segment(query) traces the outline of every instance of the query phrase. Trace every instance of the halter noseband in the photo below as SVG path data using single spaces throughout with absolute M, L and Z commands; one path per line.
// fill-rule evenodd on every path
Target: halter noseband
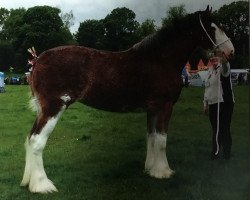
M 218 48 L 219 46 L 230 40 L 230 38 L 227 39 L 217 44 L 214 42 L 206 30 L 203 24 L 201 19 L 201 15 L 199 13 L 199 19 L 201 26 L 208 37 L 209 39 L 212 43 L 214 47 L 214 49 Z

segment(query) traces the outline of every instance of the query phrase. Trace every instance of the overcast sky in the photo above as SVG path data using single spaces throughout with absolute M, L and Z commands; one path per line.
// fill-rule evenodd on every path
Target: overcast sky
M 77 31 L 80 22 L 82 22 L 87 19 L 102 19 L 114 9 L 118 7 L 126 7 L 134 11 L 136 15 L 136 20 L 141 23 L 147 18 L 154 19 L 157 25 L 161 25 L 161 19 L 166 16 L 166 12 L 169 7 L 184 4 L 186 9 L 188 13 L 194 12 L 198 10 L 204 10 L 208 4 L 213 7 L 213 11 L 219 9 L 222 5 L 231 3 L 238 0 L 0 0 L 0 7 L 3 7 L 7 9 L 14 9 L 18 8 L 23 7 L 27 9 L 34 6 L 41 5 L 39 6 L 45 5 L 57 7 L 64 13 L 69 12 L 72 10 L 75 18 L 74 23 L 75 23 L 71 30 L 73 32 Z

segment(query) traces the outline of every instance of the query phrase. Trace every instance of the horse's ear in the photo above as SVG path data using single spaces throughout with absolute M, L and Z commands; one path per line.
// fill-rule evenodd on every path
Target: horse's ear
M 205 13 L 210 14 L 212 13 L 212 6 L 211 9 L 209 5 L 208 5 L 205 11 Z
M 210 9 L 210 15 L 212 12 L 212 6 Z
M 209 13 L 209 5 L 207 5 L 207 7 L 205 11 L 205 12 Z

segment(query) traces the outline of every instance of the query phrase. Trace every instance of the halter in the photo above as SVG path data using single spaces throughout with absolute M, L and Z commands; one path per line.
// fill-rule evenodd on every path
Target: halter
M 218 44 L 215 43 L 210 36 L 206 30 L 203 24 L 201 19 L 201 15 L 199 13 L 199 19 L 201 26 L 208 37 L 209 39 L 212 43 L 214 47 L 214 49 L 218 48 L 219 46 L 230 40 L 230 38 L 226 39 L 226 40 L 221 42 Z

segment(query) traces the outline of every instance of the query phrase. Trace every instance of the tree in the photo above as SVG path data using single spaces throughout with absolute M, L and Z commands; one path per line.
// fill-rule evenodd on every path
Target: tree
M 7 18 L 4 23 L 3 30 L 6 40 L 11 41 L 12 46 L 15 50 L 15 56 L 12 64 L 16 66 L 17 69 L 24 68 L 26 65 L 27 59 L 29 55 L 27 52 L 27 48 L 33 46 L 37 49 L 38 53 L 48 49 L 54 47 L 61 45 L 69 44 L 73 42 L 73 37 L 68 28 L 64 26 L 63 22 L 59 15 L 60 9 L 48 6 L 36 6 L 28 9 L 27 11 L 23 8 L 10 11 L 10 15 Z
M 6 19 L 9 15 L 9 11 L 8 10 L 4 8 L 0 8 L 0 31 L 1 31 L 3 26 Z
M 0 40 L 0 71 L 5 71 L 9 69 L 9 66 L 11 66 L 13 62 L 13 58 L 15 58 L 15 53 L 11 43 L 8 41 L 6 41 Z
M 111 13 L 106 16 L 104 20 L 105 36 L 105 45 L 108 50 L 112 50 L 116 51 L 120 50 L 124 50 L 131 46 L 138 41 L 138 36 L 137 32 L 139 25 L 139 24 L 135 19 L 136 15 L 133 11 L 127 8 L 123 7 L 124 8 L 118 8 L 114 9 Z
M 147 19 L 139 26 L 138 30 L 139 38 L 142 39 L 151 34 L 155 32 L 156 30 L 156 25 L 154 23 L 155 21 L 151 19 Z
M 80 25 L 78 31 L 75 36 L 78 43 L 81 45 L 88 47 L 99 49 L 103 49 L 104 47 L 103 41 L 104 39 L 104 27 L 103 20 L 85 20 L 84 22 L 80 23 Z
M 180 4 L 182 5 L 170 7 L 168 11 L 167 10 L 167 15 L 166 17 L 162 19 L 162 26 L 168 26 L 172 23 L 174 19 L 178 19 L 184 17 L 187 13 L 185 7 L 185 5 L 184 4 Z
M 60 36 L 61 30 L 62 32 L 63 22 L 59 15 L 60 11 L 60 9 L 47 6 L 34 6 L 36 7 L 29 8 L 25 14 L 23 18 L 23 22 L 19 36 L 19 40 L 23 43 L 19 45 L 24 48 L 27 48 L 31 46 L 36 46 L 37 50 L 41 51 L 58 45 L 63 44 L 62 38 Z
M 74 18 L 75 20 L 72 10 L 68 13 L 61 13 L 60 17 L 61 17 L 62 20 L 65 27 L 65 28 L 70 29 L 70 27 L 74 25 Z
M 2 39 L 5 40 L 11 41 L 11 42 L 16 39 L 17 34 L 19 33 L 20 27 L 23 23 L 23 17 L 26 11 L 24 8 L 20 8 L 18 9 L 12 9 L 10 10 L 8 15 L 5 19 L 3 23 L 2 32 Z
M 214 12 L 214 14 L 217 19 L 225 30 L 226 34 L 230 37 L 235 48 L 235 53 L 236 55 L 234 60 L 232 60 L 231 65 L 234 67 L 245 67 L 249 65 L 249 2 L 245 1 L 237 1 L 239 2 L 234 2 L 228 5 L 226 5 L 222 6 L 219 10 Z

